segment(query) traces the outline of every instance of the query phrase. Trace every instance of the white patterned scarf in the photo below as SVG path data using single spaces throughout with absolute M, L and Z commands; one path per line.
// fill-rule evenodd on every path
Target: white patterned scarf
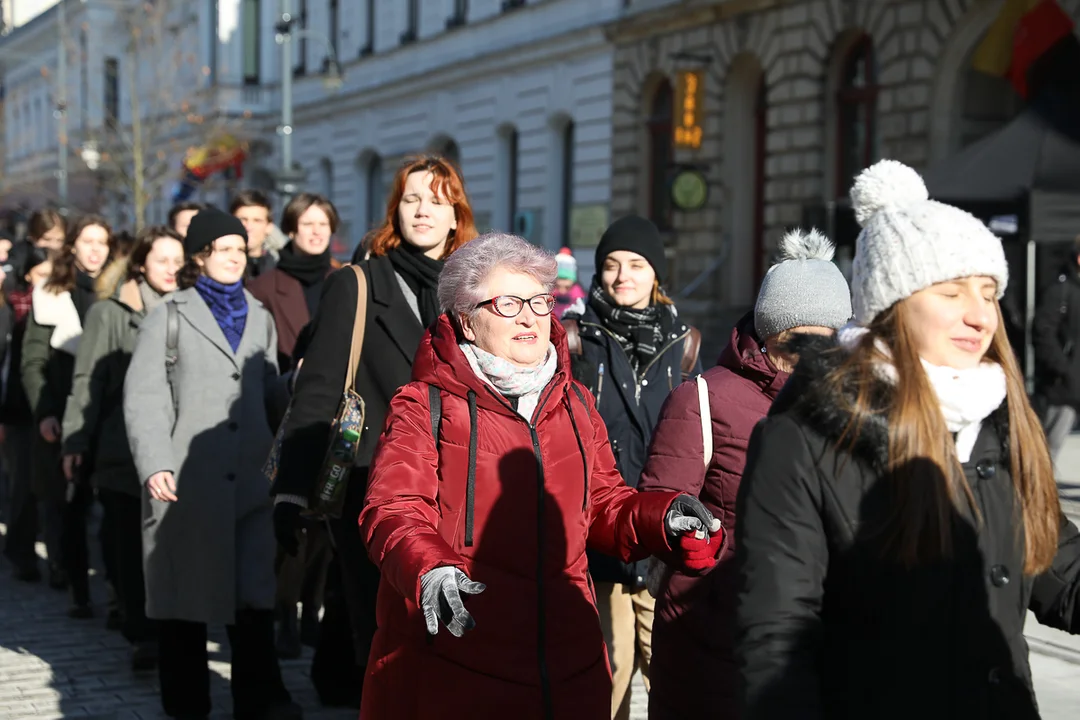
M 548 385 L 555 373 L 557 366 L 557 354 L 553 344 L 549 343 L 548 351 L 544 362 L 533 368 L 522 367 L 479 348 L 473 343 L 461 343 L 459 346 L 475 373 L 505 397 L 518 399 L 517 412 L 529 421 L 538 402 L 540 392 Z

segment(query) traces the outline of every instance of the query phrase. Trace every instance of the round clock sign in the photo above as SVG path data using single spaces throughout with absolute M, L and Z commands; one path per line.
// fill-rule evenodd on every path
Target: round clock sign
M 678 172 L 674 178 L 672 184 L 671 193 L 672 199 L 676 207 L 681 210 L 697 210 L 703 207 L 708 197 L 708 182 L 700 171 L 692 169 L 685 169 Z

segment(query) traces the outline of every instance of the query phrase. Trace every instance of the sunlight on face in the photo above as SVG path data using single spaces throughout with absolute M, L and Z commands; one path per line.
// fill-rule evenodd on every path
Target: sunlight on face
M 184 251 L 182 243 L 170 237 L 165 236 L 155 239 L 144 266 L 140 269 L 147 283 L 157 292 L 163 294 L 175 291 L 177 287 L 177 276 L 184 263 Z
M 317 205 L 312 205 L 297 219 L 297 231 L 290 235 L 298 252 L 308 255 L 321 255 L 328 249 L 332 235 L 331 221 L 327 213 Z
M 961 370 L 978 366 L 988 350 L 999 323 L 996 299 L 997 285 L 993 277 L 975 276 L 936 284 L 915 293 L 903 302 L 920 357 L 930 364 Z
M 202 269 L 203 274 L 216 282 L 226 285 L 232 285 L 242 280 L 247 265 L 247 253 L 246 244 L 243 237 L 238 235 L 227 235 L 214 241 L 211 254 L 205 259 L 199 258 L 195 259 Z
M 434 174 L 426 171 L 418 171 L 409 174 L 406 179 L 403 196 L 398 206 L 398 221 L 404 241 L 421 250 L 430 257 L 437 259 L 441 257 L 451 231 L 457 229 L 456 208 L 445 196 L 436 195 L 432 189 Z
M 526 302 L 516 317 L 510 318 L 503 317 L 494 311 L 490 305 L 482 307 L 475 317 L 463 316 L 461 320 L 464 337 L 483 350 L 521 367 L 536 367 L 545 360 L 550 343 L 551 315 L 538 316 Z M 512 295 L 526 300 L 548 291 L 534 277 L 497 267 L 488 277 L 485 283 L 485 299 L 506 295 Z
M 656 275 L 652 266 L 643 256 L 629 251 L 614 251 L 604 259 L 600 275 L 601 284 L 604 290 L 619 306 L 640 309 L 648 307 L 651 301 Z
M 109 256 L 109 232 L 99 225 L 89 225 L 83 230 L 75 241 L 72 251 L 75 256 L 76 266 L 88 275 L 96 276 L 108 260 Z

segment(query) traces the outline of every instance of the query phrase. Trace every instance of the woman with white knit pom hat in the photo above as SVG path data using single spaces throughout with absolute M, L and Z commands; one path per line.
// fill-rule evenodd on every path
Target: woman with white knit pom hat
M 862 172 L 850 193 L 861 229 L 856 246 L 852 285 L 855 322 L 838 333 L 838 344 L 802 344 L 800 364 L 754 435 L 737 503 L 736 554 L 739 581 L 735 648 L 744 683 L 742 718 L 936 719 L 940 718 L 1038 719 L 1022 627 L 1029 608 L 1042 624 L 1080 633 L 1080 535 L 1060 510 L 1049 452 L 1002 325 L 999 301 L 1009 280 L 1001 242 L 972 215 L 930 199 L 919 175 L 899 162 L 884 160 Z
M 702 374 L 697 381 L 679 384 L 665 403 L 650 446 L 650 454 L 638 486 L 641 491 L 680 491 L 696 496 L 727 527 L 737 526 L 735 500 L 745 462 L 747 447 L 754 426 L 764 418 L 798 359 L 786 349 L 788 342 L 805 334 L 832 335 L 852 317 L 849 289 L 840 269 L 831 262 L 835 247 L 820 232 L 795 230 L 783 236 L 778 259 L 764 279 L 754 308 L 736 324 L 716 366 Z M 706 573 L 660 568 L 654 559 L 650 573 L 651 589 L 657 598 L 652 634 L 649 706 L 649 720 L 681 720 L 685 718 L 738 717 L 738 681 L 731 628 L 736 590 L 734 544 L 729 542 L 723 548 L 717 547 L 718 564 Z

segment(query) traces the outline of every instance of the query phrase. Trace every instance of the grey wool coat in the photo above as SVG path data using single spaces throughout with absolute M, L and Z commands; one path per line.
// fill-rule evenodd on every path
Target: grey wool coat
M 262 304 L 246 292 L 249 312 L 238 351 L 234 353 L 210 310 L 194 288 L 178 291 L 168 302 L 152 311 L 141 325 L 124 388 L 124 414 L 130 445 L 142 487 L 144 560 L 148 617 L 218 624 L 233 624 L 237 608 L 272 609 L 275 589 L 272 505 L 262 468 L 273 439 L 268 409 L 277 388 L 277 338 L 273 320 Z M 178 360 L 174 371 L 179 401 L 175 413 L 166 370 L 167 303 L 175 303 L 179 317 Z M 151 500 L 145 482 L 161 470 L 175 474 L 177 502 Z

